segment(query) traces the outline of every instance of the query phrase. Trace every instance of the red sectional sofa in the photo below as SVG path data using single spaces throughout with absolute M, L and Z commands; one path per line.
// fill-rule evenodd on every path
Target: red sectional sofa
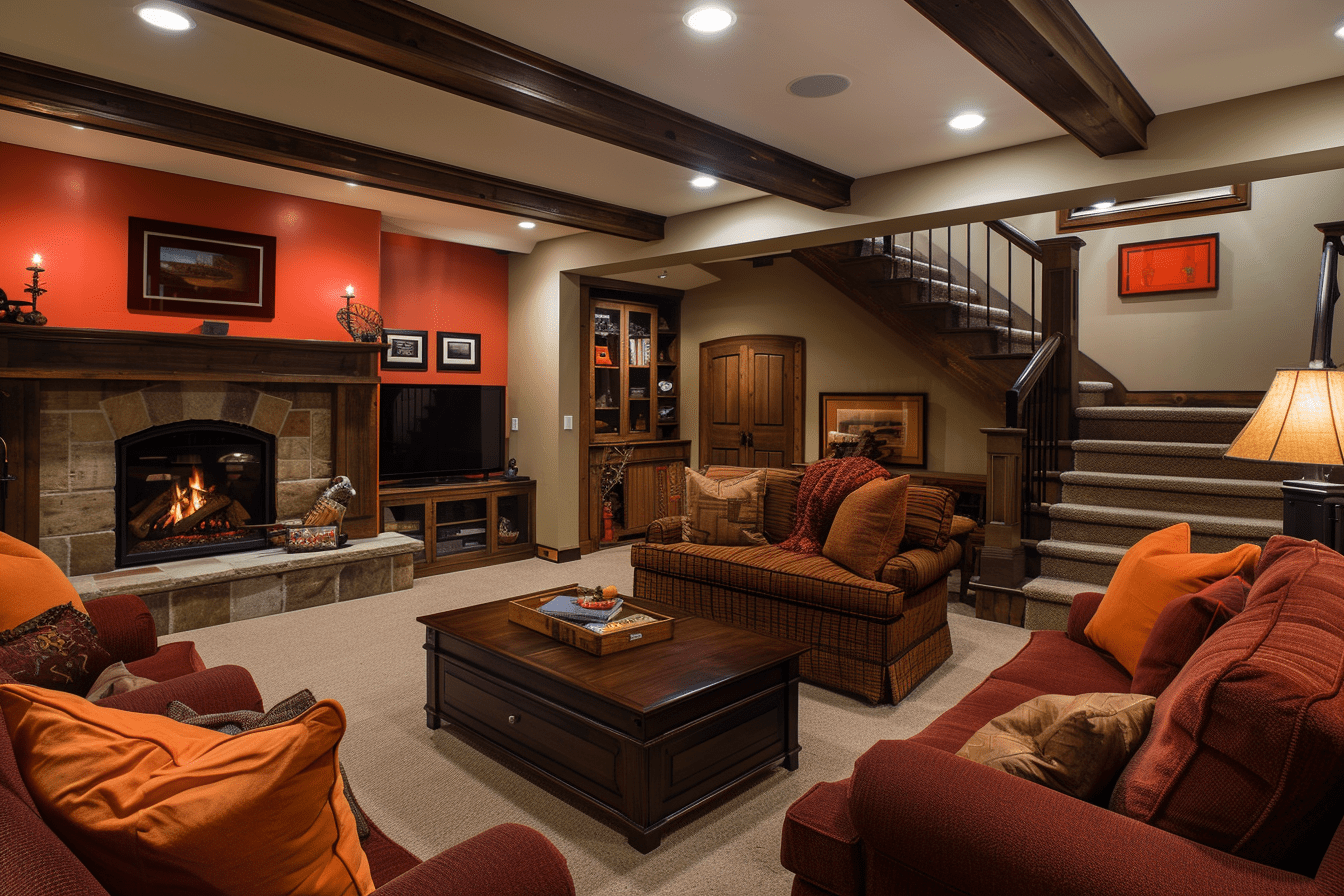
M 1206 639 L 1158 699 L 1151 732 L 1120 778 L 1116 796 L 1128 785 L 1131 801 L 1140 787 L 1164 794 L 1150 823 L 956 756 L 956 752 L 988 721 L 1041 694 L 1128 693 L 1132 678 L 1115 660 L 1091 646 L 1083 632 L 1103 596 L 1081 594 L 1072 605 L 1067 632 L 1038 631 L 1016 656 L 914 738 L 880 741 L 861 756 L 848 780 L 817 784 L 787 810 L 780 860 L 794 875 L 793 896 L 880 894 L 994 894 L 998 896 L 1319 896 L 1344 893 L 1344 621 L 1344 558 L 1318 545 L 1278 536 L 1267 544 L 1244 610 Z M 1214 847 L 1237 806 L 1250 810 L 1251 831 Z M 1176 811 L 1182 800 L 1208 832 L 1199 841 L 1180 835 Z M 1198 742 L 1196 752 L 1171 754 L 1171 743 Z M 1253 857 L 1275 853 L 1273 864 Z
M 392 896 L 426 896 L 449 893 L 498 894 L 505 896 L 573 896 L 575 889 L 564 858 L 542 833 L 517 824 L 498 825 L 423 862 L 386 836 L 370 819 L 370 836 L 362 843 L 378 893 Z M 190 642 L 157 646 L 152 619 L 140 598 L 128 595 L 91 600 L 86 606 L 98 629 L 99 642 L 140 677 L 163 676 L 161 683 L 105 698 L 98 705 L 132 712 L 163 713 L 171 701 L 180 701 L 201 714 L 262 709 L 262 697 L 246 668 L 228 665 L 205 669 Z M 0 719 L 0 896 L 108 896 L 106 890 L 43 821 L 19 771 L 4 718 Z

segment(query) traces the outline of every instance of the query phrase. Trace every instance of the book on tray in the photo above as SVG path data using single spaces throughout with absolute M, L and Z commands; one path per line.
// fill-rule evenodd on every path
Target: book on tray
M 538 608 L 538 611 L 546 615 L 582 625 L 589 623 L 606 623 L 620 611 L 623 601 L 620 597 L 616 598 L 612 606 L 605 609 L 588 609 L 577 604 L 577 595 L 562 594 L 552 599 Z

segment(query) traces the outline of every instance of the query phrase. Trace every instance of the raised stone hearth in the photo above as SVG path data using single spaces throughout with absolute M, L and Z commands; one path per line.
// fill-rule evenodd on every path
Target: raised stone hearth
M 124 593 L 138 594 L 149 606 L 159 634 L 176 633 L 230 622 L 352 600 L 413 587 L 412 554 L 422 543 L 396 533 L 383 533 L 373 538 L 353 540 L 338 550 L 291 554 L 280 548 L 199 558 L 71 578 L 82 599 Z

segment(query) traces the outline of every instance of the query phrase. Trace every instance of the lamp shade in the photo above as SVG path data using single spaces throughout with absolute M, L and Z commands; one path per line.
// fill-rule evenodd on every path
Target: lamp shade
M 1334 466 L 1344 465 L 1344 369 L 1280 369 L 1255 413 L 1225 452 L 1226 457 L 1267 461 Z

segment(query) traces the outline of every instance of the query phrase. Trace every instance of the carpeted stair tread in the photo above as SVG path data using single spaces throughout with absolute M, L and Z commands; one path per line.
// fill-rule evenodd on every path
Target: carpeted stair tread
M 1224 442 L 1158 442 L 1134 440 L 1076 439 L 1073 444 L 1076 471 L 1127 473 L 1156 468 L 1171 474 L 1209 478 L 1226 478 L 1274 482 L 1300 477 L 1301 469 L 1298 465 L 1266 463 L 1223 457 L 1228 445 Z
M 1104 453 L 1221 458 L 1228 447 L 1228 443 L 1146 441 L 1135 440 L 1087 439 L 1077 439 L 1073 441 L 1074 452 L 1089 451 Z
M 1112 488 L 1121 488 L 1178 493 L 1204 494 L 1259 498 L 1281 499 L 1283 490 L 1278 482 L 1209 477 L 1173 476 L 1154 474 L 1113 473 L 1074 470 L 1060 474 L 1061 481 L 1067 484 Z
M 1104 563 L 1117 564 L 1129 548 L 1119 545 L 1045 539 L 1037 542 L 1037 549 L 1041 556 L 1093 563 Z
M 1274 520 L 1144 509 L 1121 508 L 1087 505 L 1058 503 L 1051 506 L 1049 512 L 1052 522 L 1058 520 L 1151 531 L 1157 531 L 1183 521 L 1190 524 L 1192 532 L 1203 534 L 1263 541 L 1282 531 L 1282 520 Z
M 1112 383 L 1103 381 L 1083 381 L 1079 380 L 1078 387 L 1080 392 L 1091 393 L 1106 393 L 1112 391 L 1114 387 Z
M 1077 409 L 1078 419 L 1130 420 L 1187 421 L 1195 423 L 1244 423 L 1254 415 L 1254 408 L 1210 408 L 1198 407 L 1192 408 L 1160 406 L 1103 406 Z

